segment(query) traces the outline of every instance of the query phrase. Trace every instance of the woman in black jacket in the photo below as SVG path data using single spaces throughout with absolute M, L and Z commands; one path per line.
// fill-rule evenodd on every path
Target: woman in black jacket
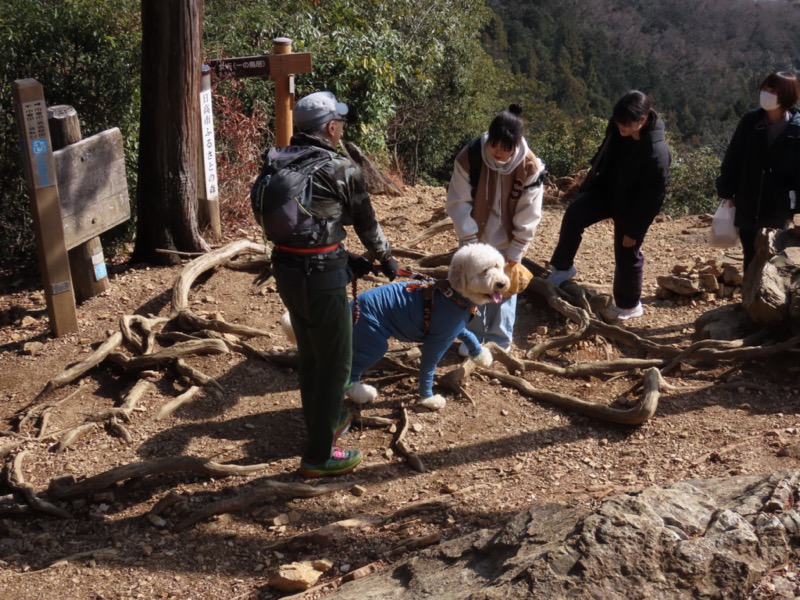
M 721 167 L 721 173 L 716 182 L 719 198 L 731 200 L 736 208 L 734 224 L 738 227 L 743 250 L 745 271 L 755 254 L 754 243 L 758 230 L 763 227 L 784 228 L 797 210 L 795 197 L 800 191 L 800 113 L 794 106 L 800 96 L 800 89 L 796 75 L 789 72 L 773 72 L 760 83 L 760 107 L 747 112 L 741 119 L 728 146 Z
M 558 285 L 576 275 L 577 270 L 573 263 L 586 228 L 604 219 L 611 218 L 614 223 L 614 248 L 615 270 L 613 288 L 617 317 L 623 320 L 638 317 L 643 314 L 641 298 L 644 258 L 641 248 L 646 233 L 662 206 L 669 178 L 670 153 L 665 140 L 665 127 L 646 95 L 634 89 L 626 94 L 615 104 L 606 132 L 605 139 L 591 162 L 591 167 L 581 189 L 582 193 L 566 209 L 562 222 L 558 243 L 550 261 L 552 270 L 547 280 Z

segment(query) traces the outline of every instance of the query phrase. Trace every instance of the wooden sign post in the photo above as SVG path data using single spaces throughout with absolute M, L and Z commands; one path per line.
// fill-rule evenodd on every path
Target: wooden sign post
M 217 240 L 221 240 L 221 227 L 218 196 L 218 185 L 212 103 L 212 94 L 210 78 L 211 70 L 208 65 L 203 65 L 201 78 L 200 107 L 201 124 L 200 147 L 198 155 L 200 177 L 198 183 L 198 216 L 201 227 L 209 227 L 213 235 Z
M 292 135 L 292 112 L 294 104 L 294 74 L 312 72 L 312 59 L 310 53 L 292 53 L 291 39 L 283 37 L 273 39 L 273 54 L 269 55 L 213 60 L 208 63 L 219 78 L 233 77 L 237 78 L 250 77 L 269 77 L 275 81 L 275 112 L 276 146 L 288 146 Z
M 75 299 L 71 281 L 68 255 L 65 242 L 52 148 L 47 120 L 47 112 L 42 85 L 34 79 L 23 79 L 12 82 L 12 91 L 15 103 L 17 122 L 22 144 L 24 168 L 34 226 L 34 230 L 50 324 L 55 335 L 60 336 L 78 331 L 78 325 Z

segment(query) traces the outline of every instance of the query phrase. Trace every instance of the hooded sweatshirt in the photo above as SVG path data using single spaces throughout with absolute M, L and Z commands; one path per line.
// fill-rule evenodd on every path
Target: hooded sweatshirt
M 546 166 L 529 148 L 525 139 L 521 139 L 510 159 L 501 165 L 496 162 L 489 151 L 487 141 L 489 135 L 486 131 L 481 137 L 481 171 L 473 199 L 469 175 L 470 168 L 468 146 L 464 147 L 456 157 L 453 173 L 448 190 L 446 209 L 454 224 L 460 246 L 478 242 L 490 244 L 505 255 L 506 260 L 520 262 L 533 238 L 542 214 L 543 185 L 537 183 Z

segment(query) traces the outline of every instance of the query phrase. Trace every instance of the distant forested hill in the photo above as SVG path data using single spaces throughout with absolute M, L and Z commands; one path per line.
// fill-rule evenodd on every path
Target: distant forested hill
M 776 0 L 488 0 L 496 15 L 484 34 L 484 45 L 514 73 L 532 79 L 541 95 L 571 116 L 590 114 L 607 116 L 616 98 L 628 88 L 639 88 L 652 94 L 675 139 L 718 149 L 726 143 L 739 115 L 756 104 L 758 83 L 769 71 L 800 68 L 800 1 Z

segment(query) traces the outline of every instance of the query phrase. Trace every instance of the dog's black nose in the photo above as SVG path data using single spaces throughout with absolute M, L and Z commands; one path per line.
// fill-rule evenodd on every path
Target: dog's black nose
M 496 286 L 498 289 L 502 289 L 507 286 L 506 285 L 506 284 L 502 282 L 498 282 L 496 285 Z

